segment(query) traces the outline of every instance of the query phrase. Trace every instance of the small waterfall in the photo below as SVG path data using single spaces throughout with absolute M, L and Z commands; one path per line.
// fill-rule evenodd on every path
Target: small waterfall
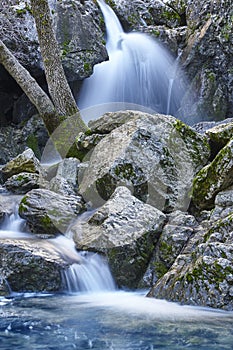
M 70 268 L 63 272 L 63 279 L 69 293 L 78 292 L 89 292 L 112 291 L 116 289 L 114 281 L 111 274 L 107 263 L 105 259 L 96 253 L 86 252 L 80 252 L 82 260 L 82 264 L 74 264 L 69 267 Z
M 140 105 L 151 110 L 162 113 L 169 113 L 175 115 L 179 107 L 184 90 L 180 80 L 178 80 L 178 65 L 168 52 L 155 40 L 146 34 L 135 32 L 125 33 L 118 19 L 112 9 L 102 0 L 97 0 L 102 11 L 106 26 L 107 39 L 106 46 L 110 60 L 94 66 L 94 73 L 84 81 L 78 100 L 78 104 L 83 113 L 83 118 L 86 120 L 85 110 L 97 105 L 96 110 L 99 115 L 111 110 L 111 103 L 115 111 L 116 103 L 120 103 L 119 109 L 127 109 L 129 104 Z M 102 110 L 97 106 L 102 104 Z
M 61 257 L 70 264 L 71 264 L 67 270 L 61 272 L 65 288 L 66 291 L 70 293 L 79 292 L 110 291 L 116 290 L 115 284 L 106 260 L 103 257 L 96 253 L 84 252 L 78 252 L 76 249 L 75 244 L 72 238 L 61 235 L 55 238 L 49 239 L 40 239 L 36 236 L 30 233 L 25 232 L 25 220 L 21 219 L 18 214 L 18 206 L 15 204 L 15 211 L 4 219 L 0 228 L 0 239 L 29 239 L 31 240 L 36 239 L 39 246 L 41 243 L 41 248 L 53 254 L 57 254 L 58 257 Z
M 0 232 L 0 238 L 22 238 L 30 236 L 31 235 L 27 233 L 25 228 L 26 224 L 25 220 L 21 218 L 18 214 L 18 206 L 15 206 L 15 209 L 13 213 L 8 216 L 5 217 L 1 225 Z

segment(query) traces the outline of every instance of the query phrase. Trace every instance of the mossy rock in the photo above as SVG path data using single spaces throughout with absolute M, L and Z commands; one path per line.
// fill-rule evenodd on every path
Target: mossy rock
M 214 207 L 214 203 L 215 197 L 217 193 L 227 188 L 233 184 L 233 161 L 232 163 L 233 155 L 233 139 L 231 139 L 227 145 L 220 151 L 212 162 L 199 171 L 199 172 L 194 179 L 193 183 L 192 194 L 192 199 L 193 203 L 197 209 L 211 209 Z

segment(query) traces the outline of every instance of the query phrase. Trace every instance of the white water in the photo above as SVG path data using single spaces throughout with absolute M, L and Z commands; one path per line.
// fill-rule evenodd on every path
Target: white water
M 70 264 L 71 264 L 69 268 L 61 272 L 66 291 L 70 293 L 81 292 L 110 291 L 115 290 L 115 284 L 106 260 L 96 253 L 82 252 L 78 252 L 72 239 L 61 235 L 53 239 L 41 239 L 34 235 L 25 231 L 25 220 L 19 217 L 17 207 L 16 205 L 14 213 L 6 217 L 3 222 L 0 229 L 0 239 L 7 239 L 7 238 L 15 240 L 36 240 L 36 244 L 48 252 L 55 256 L 61 257 Z
M 183 93 L 182 83 L 178 78 L 179 74 L 178 63 L 159 43 L 147 35 L 142 33 L 133 32 L 129 33 L 125 33 L 118 19 L 112 9 L 102 0 L 97 0 L 103 14 L 106 26 L 107 41 L 106 46 L 110 60 L 95 66 L 93 75 L 84 81 L 78 100 L 78 104 L 81 110 L 96 106 L 96 112 L 97 116 L 112 109 L 111 103 L 115 111 L 119 102 L 119 109 L 129 109 L 129 104 L 133 104 L 137 110 L 137 105 L 141 105 L 154 111 L 169 114 L 175 114 L 180 105 Z M 86 120 L 89 111 L 88 109 L 86 114 L 83 110 L 83 118 Z

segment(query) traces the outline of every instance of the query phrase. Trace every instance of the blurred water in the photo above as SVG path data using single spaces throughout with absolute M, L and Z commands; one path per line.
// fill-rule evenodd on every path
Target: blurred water
M 232 349 L 233 339 L 232 325 L 233 317 L 232 313 L 220 312 L 208 309 L 180 306 L 176 304 L 158 300 L 145 298 L 143 294 L 122 292 L 107 292 L 109 293 L 76 294 L 71 296 L 67 295 L 33 295 L 27 294 L 9 299 L 0 298 L 0 349 L 8 350 L 13 349 L 28 350 L 32 349 L 37 350 L 53 349 L 55 350 L 88 349 L 137 350 L 151 350 L 160 349 L 171 350 L 186 349 L 213 350 Z
M 137 32 L 125 33 L 118 19 L 113 11 L 103 0 L 99 0 L 98 3 L 102 11 L 106 25 L 107 39 L 106 46 L 109 56 L 109 60 L 95 66 L 93 75 L 84 81 L 78 100 L 78 105 L 81 110 L 96 106 L 96 112 L 98 116 L 107 111 L 112 111 L 111 106 L 111 102 L 113 105 L 113 110 L 115 110 L 116 104 L 120 102 L 120 109 L 128 109 L 128 104 L 139 105 L 154 111 L 166 114 L 171 114 L 175 115 L 180 105 L 181 100 L 184 93 L 184 78 L 180 79 L 181 75 L 179 68 L 178 61 L 173 58 L 166 49 L 151 37 L 145 34 Z M 85 113 L 83 117 L 85 120 Z

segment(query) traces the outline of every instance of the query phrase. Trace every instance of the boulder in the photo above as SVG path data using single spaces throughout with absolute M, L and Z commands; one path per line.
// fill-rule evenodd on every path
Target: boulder
M 158 114 L 152 115 L 141 112 L 124 111 L 125 119 L 130 121 L 113 130 L 98 143 L 91 154 L 86 154 L 90 165 L 79 174 L 79 190 L 86 202 L 90 202 L 95 206 L 101 205 L 110 198 L 116 187 L 122 185 L 132 189 L 132 193 L 138 198 L 165 212 L 170 212 L 175 209 L 184 211 L 188 208 L 190 199 L 189 194 L 194 176 L 206 163 L 209 156 L 209 146 L 206 138 L 198 134 L 181 122 L 173 117 Z M 110 122 L 119 115 L 111 116 Z M 106 131 L 106 118 L 103 124 Z
M 40 164 L 39 160 L 36 158 L 32 149 L 28 148 L 23 153 L 19 155 L 15 158 L 11 160 L 5 165 L 1 168 L 1 173 L 2 177 L 5 181 L 12 176 L 18 174 L 26 172 L 31 173 L 44 174 L 44 171 Z
M 6 295 L 13 291 L 16 292 L 54 292 L 62 290 L 64 286 L 62 280 L 61 271 L 67 269 L 70 263 L 65 260 L 54 248 L 50 243 L 45 240 L 23 239 L 18 240 L 8 239 L 1 239 L 0 244 L 0 293 Z
M 143 287 L 152 287 L 158 279 L 162 277 L 170 268 L 173 264 L 175 260 L 187 243 L 190 238 L 194 233 L 194 229 L 197 224 L 196 219 L 191 215 L 187 213 L 179 211 L 175 211 L 168 216 L 168 223 L 164 227 L 162 231 L 161 235 L 157 243 L 151 260 L 147 270 L 140 284 L 142 288 Z
M 74 158 L 65 158 L 59 163 L 57 168 L 56 175 L 50 180 L 49 189 L 55 192 L 65 195 L 75 195 L 77 194 L 78 184 L 78 171 L 80 163 L 78 159 Z
M 8 191 L 9 191 L 16 194 L 24 194 L 33 189 L 38 188 L 42 185 L 43 181 L 40 175 L 35 173 L 33 173 L 21 172 L 21 173 L 14 175 L 7 179 L 7 180 L 4 184 Z
M 210 221 L 214 222 L 221 219 L 225 218 L 233 212 L 233 187 L 230 187 L 225 190 L 218 193 L 215 198 L 215 205 L 213 210 L 211 210 L 209 218 Z
M 76 216 L 85 210 L 84 203 L 81 197 L 72 195 L 68 196 L 65 196 L 46 189 L 34 189 L 27 193 L 22 199 L 19 206 L 19 213 L 22 218 L 26 219 L 28 225 L 33 233 L 53 235 L 59 233 L 65 233 L 72 221 L 78 217 Z
M 149 292 L 148 296 L 165 299 L 188 304 L 233 310 L 233 289 L 232 285 L 233 279 L 233 252 L 232 248 L 233 216 L 233 212 L 225 218 L 211 224 L 209 230 L 205 231 L 202 229 L 196 230 L 195 234 L 189 241 L 185 248 L 175 261 L 171 268 L 153 287 Z
M 73 233 L 73 237 L 78 249 L 90 250 L 99 252 L 107 255 L 109 264 L 114 277 L 119 286 L 132 288 L 136 288 L 146 269 L 153 251 L 155 245 L 159 237 L 166 218 L 164 214 L 155 208 L 142 202 L 133 196 L 127 188 L 123 187 L 118 187 L 110 199 L 101 207 L 89 216 L 87 220 L 78 220 L 76 224 L 70 228 Z
M 210 164 L 206 165 L 203 169 L 200 170 L 194 179 L 192 193 L 192 199 L 193 203 L 198 210 L 203 209 L 212 209 L 214 206 L 214 200 L 217 193 L 227 188 L 233 184 L 233 139 L 231 139 L 224 148 L 221 149 L 221 150 Z
M 212 154 L 217 155 L 218 151 L 222 149 L 230 140 L 232 138 L 233 132 L 233 120 L 228 122 L 227 123 L 227 119 L 225 122 L 217 125 L 212 128 L 207 130 L 206 133 L 210 141 L 210 145 L 212 150 Z

